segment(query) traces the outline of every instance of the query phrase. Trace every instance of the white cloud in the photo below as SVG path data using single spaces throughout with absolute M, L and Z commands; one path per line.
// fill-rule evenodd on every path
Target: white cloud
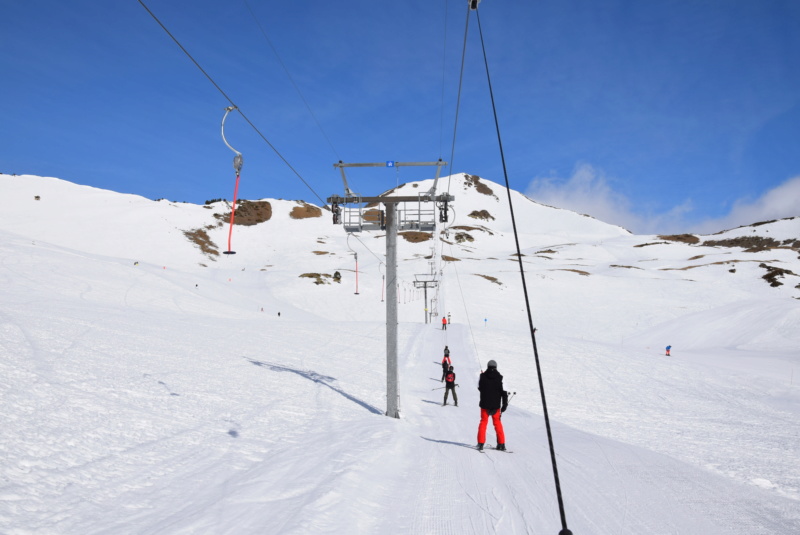
M 587 164 L 581 164 L 575 170 L 571 177 L 566 180 L 554 177 L 534 179 L 527 188 L 526 195 L 539 202 L 589 215 L 605 222 L 618 225 L 637 233 L 648 233 L 655 232 L 657 222 L 645 216 L 634 208 L 634 204 L 627 196 L 614 190 L 604 173 Z M 690 206 L 673 208 L 673 216 L 681 214 L 689 210 Z M 656 219 L 664 218 L 666 214 Z
M 728 229 L 763 221 L 800 216 L 800 176 L 797 176 L 766 192 L 760 197 L 752 201 L 744 200 L 736 201 L 728 214 L 720 218 L 704 220 L 697 224 L 698 232 L 714 232 L 724 229 Z
M 524 194 L 543 203 L 589 215 L 605 222 L 618 225 L 638 234 L 660 234 L 685 232 L 698 233 L 711 233 L 757 222 L 800 215 L 800 176 L 792 178 L 753 201 L 741 200 L 735 202 L 729 213 L 721 218 L 705 218 L 694 212 L 694 203 L 689 199 L 661 213 L 653 213 L 646 205 L 638 204 L 612 187 L 613 181 L 608 179 L 603 172 L 587 164 L 580 164 L 569 179 L 553 177 L 533 179 Z

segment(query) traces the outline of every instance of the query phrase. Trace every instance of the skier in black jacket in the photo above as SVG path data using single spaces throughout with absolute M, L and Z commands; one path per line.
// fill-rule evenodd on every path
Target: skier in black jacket
M 445 376 L 446 383 L 443 406 L 447 404 L 448 395 L 451 390 L 452 392 L 455 406 L 458 406 L 457 394 L 455 389 L 457 385 L 455 384 L 456 376 L 453 366 L 450 366 L 448 371 Z
M 479 425 L 477 450 L 483 450 L 489 417 L 491 416 L 497 437 L 496 449 L 505 451 L 505 437 L 500 415 L 508 408 L 508 396 L 502 385 L 503 376 L 497 370 L 497 363 L 491 359 L 487 364 L 487 369 L 480 376 L 478 387 L 480 394 L 481 419 Z

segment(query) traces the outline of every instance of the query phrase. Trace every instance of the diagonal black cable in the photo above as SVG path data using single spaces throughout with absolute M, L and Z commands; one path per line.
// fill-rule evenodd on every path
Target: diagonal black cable
M 142 0 L 137 0 L 150 15 L 206 77 L 231 105 L 234 106 L 243 118 L 272 150 L 303 183 L 321 202 L 321 206 L 326 207 L 326 203 L 299 173 L 277 149 L 236 105 L 233 101 L 182 45 L 177 39 L 148 7 Z
M 263 27 L 256 16 L 248 1 L 244 0 L 244 3 L 263 36 L 294 88 L 305 105 L 310 114 L 335 156 L 337 160 L 342 161 L 339 155 L 327 134 L 320 123 L 302 92 L 290 73 L 267 34 Z
M 359 238 L 357 234 L 353 233 L 349 233 L 347 234 L 352 236 L 364 246 L 380 263 L 385 265 L 385 261 L 382 259 L 374 252 Z
M 462 55 L 459 80 L 454 127 L 450 161 L 449 165 L 448 192 L 449 194 L 452 175 L 454 171 L 453 164 L 457 130 L 461 97 L 463 81 L 464 68 L 466 52 L 470 10 L 468 8 L 465 26 L 464 39 L 462 50 Z
M 530 302 L 528 294 L 517 228 L 514 213 L 508 176 L 500 132 L 499 124 L 492 87 L 479 13 L 476 8 L 476 13 L 490 96 L 506 186 L 517 253 L 530 330 L 538 377 L 543 410 L 547 433 L 558 502 L 561 517 L 562 529 L 558 535 L 572 535 L 572 532 L 568 529 L 558 473 L 556 458 L 546 401 L 543 381 L 535 335 L 536 330 L 533 325 Z
M 441 159 L 442 151 L 444 124 L 444 112 L 445 90 L 446 61 L 447 53 L 447 37 L 448 1 L 444 0 L 444 21 L 443 38 L 442 81 L 441 95 L 440 116 L 440 127 L 439 150 L 439 156 Z

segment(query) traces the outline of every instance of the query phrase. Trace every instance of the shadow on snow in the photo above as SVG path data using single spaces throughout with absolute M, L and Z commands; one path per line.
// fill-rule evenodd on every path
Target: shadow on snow
M 245 357 L 251 363 L 260 367 L 265 367 L 277 372 L 288 372 L 293 373 L 318 384 L 324 385 L 349 400 L 359 405 L 375 414 L 382 415 L 385 414 L 375 407 L 349 394 L 341 389 L 331 385 L 329 383 L 337 380 L 332 377 L 322 375 L 312 371 L 294 369 L 284 366 L 250 359 Z
M 427 441 L 442 444 L 457 446 L 467 448 L 472 450 L 476 450 L 475 445 L 472 445 L 463 443 L 444 440 L 439 440 L 425 437 L 421 435 L 421 438 Z

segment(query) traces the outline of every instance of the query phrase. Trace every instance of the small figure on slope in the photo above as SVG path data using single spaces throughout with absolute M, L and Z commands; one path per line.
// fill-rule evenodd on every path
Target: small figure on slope
M 455 406 L 458 406 L 457 394 L 455 389 L 457 385 L 455 383 L 456 375 L 454 371 L 454 367 L 450 366 L 448 371 L 445 377 L 446 385 L 445 389 L 443 406 L 447 405 L 447 401 L 449 392 L 452 391 L 453 398 Z
M 443 316 L 442 319 L 442 330 L 446 330 L 447 328 L 447 318 Z
M 480 394 L 481 421 L 479 425 L 477 450 L 483 450 L 489 416 L 492 419 L 497 439 L 496 449 L 506 451 L 504 431 L 501 420 L 501 413 L 508 408 L 508 395 L 503 386 L 503 377 L 497 370 L 497 363 L 491 359 L 487 364 L 487 369 L 480 376 L 478 387 Z
M 450 352 L 446 345 L 444 351 L 444 356 L 441 363 L 443 372 L 441 382 L 444 382 L 445 377 L 451 365 Z
M 666 345 L 666 356 L 670 356 L 671 346 L 672 345 L 668 345 L 667 347 Z

